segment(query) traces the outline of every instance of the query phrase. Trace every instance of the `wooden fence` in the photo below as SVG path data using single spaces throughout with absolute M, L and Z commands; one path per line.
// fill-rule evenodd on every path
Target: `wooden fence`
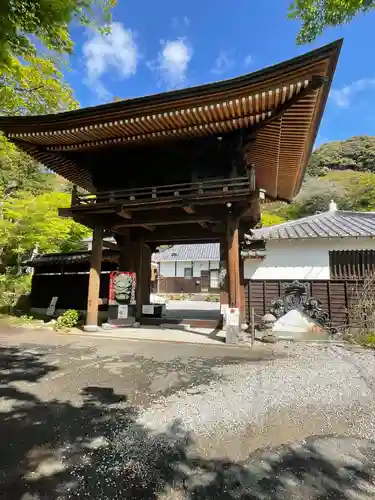
M 319 280 L 313 281 L 305 280 L 301 280 L 302 283 L 308 283 L 308 292 L 309 296 L 321 300 L 321 306 L 329 315 L 332 325 L 337 327 L 346 324 L 350 324 L 350 316 L 348 312 L 353 305 L 357 302 L 357 298 L 363 288 L 363 280 L 339 280 Z M 264 314 L 268 313 L 271 306 L 271 302 L 283 295 L 283 283 L 292 283 L 292 280 L 266 280 L 268 281 L 249 280 L 245 288 L 246 321 L 249 322 L 251 308 L 254 308 L 257 322 Z
M 375 250 L 362 250 L 350 251 L 345 250 L 341 251 L 329 251 L 330 269 L 330 274 L 331 280 L 336 280 L 349 279 L 356 280 L 365 278 L 365 277 L 375 273 Z

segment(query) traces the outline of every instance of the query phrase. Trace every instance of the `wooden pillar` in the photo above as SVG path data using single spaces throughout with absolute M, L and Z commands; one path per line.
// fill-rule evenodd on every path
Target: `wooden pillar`
M 226 343 L 236 343 L 239 341 L 240 329 L 242 323 L 241 310 L 241 302 L 240 269 L 239 233 L 239 222 L 238 218 L 228 215 L 226 226 L 227 252 L 227 270 L 228 292 L 228 303 L 229 307 L 227 316 L 226 329 Z M 232 308 L 237 314 L 231 313 Z M 235 323 L 232 319 L 236 319 Z
M 227 275 L 227 242 L 226 235 L 223 235 L 220 239 L 220 270 L 225 269 Z M 220 302 L 221 306 L 228 306 L 228 286 L 227 276 L 224 277 L 226 278 L 222 281 L 220 289 Z
M 132 272 L 136 272 L 136 257 L 137 247 L 135 242 L 132 242 L 130 233 L 129 232 L 120 236 L 122 237 L 117 239 L 117 242 L 120 249 L 120 255 L 119 270 L 122 271 Z
M 148 245 L 144 244 L 143 247 L 143 256 L 142 273 L 142 277 L 143 283 L 142 292 L 143 296 L 142 301 L 143 304 L 150 304 L 151 280 L 151 256 L 152 254 L 151 249 Z
M 247 284 L 244 275 L 244 261 L 239 252 L 239 256 L 240 290 L 240 306 L 241 318 L 241 322 L 245 322 L 246 314 L 246 310 L 247 306 L 245 298 L 245 289 Z M 244 228 L 244 224 L 240 221 L 239 226 L 239 241 L 243 241 L 245 232 Z
M 239 261 L 240 281 L 240 311 L 241 321 L 245 323 L 246 315 L 246 307 L 247 307 L 245 295 L 245 289 L 247 284 L 244 278 L 244 263 L 242 258 L 240 257 Z
M 88 300 L 85 330 L 88 331 L 93 331 L 97 330 L 98 326 L 99 292 L 100 290 L 100 281 L 101 267 L 103 244 L 103 229 L 99 227 L 96 227 L 93 232 L 92 248 L 91 255 L 91 264 L 89 278 Z
M 136 241 L 134 244 L 135 256 L 136 264 L 135 268 L 136 276 L 136 314 L 137 320 L 140 320 L 142 313 L 142 305 L 149 304 L 150 300 L 151 263 L 151 248 L 142 241 Z
M 72 207 L 78 204 L 78 196 L 77 187 L 75 184 L 72 189 L 71 200 L 71 205 Z
M 227 233 L 227 268 L 228 290 L 228 301 L 229 307 L 236 308 L 240 308 L 241 304 L 240 275 L 240 267 L 239 236 L 238 220 L 229 216 L 227 220 L 227 225 L 226 229 Z
M 226 315 L 228 307 L 228 291 L 227 268 L 227 243 L 226 232 L 220 238 L 220 275 L 221 282 L 220 283 L 220 305 L 221 319 L 220 323 L 222 329 L 225 329 L 226 319 Z
M 144 264 L 145 256 L 145 246 L 142 240 L 137 240 L 132 244 L 134 255 L 135 266 L 136 280 L 136 318 L 139 322 L 142 314 L 142 305 L 144 300 L 145 294 Z

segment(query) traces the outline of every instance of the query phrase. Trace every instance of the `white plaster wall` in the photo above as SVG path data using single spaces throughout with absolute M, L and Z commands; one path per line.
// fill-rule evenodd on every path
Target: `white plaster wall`
M 201 277 L 201 271 L 208 271 L 209 269 L 209 261 L 194 261 L 193 264 L 193 276 L 196 277 Z
M 375 249 L 375 239 L 368 238 L 358 239 L 354 238 L 332 239 L 326 239 L 322 238 L 315 240 L 306 240 L 270 241 L 266 243 L 267 251 L 264 260 L 247 259 L 244 263 L 244 278 L 256 280 L 298 279 L 319 280 L 325 280 L 330 279 L 329 260 L 329 251 L 338 250 L 358 250 Z
M 175 262 L 160 262 L 160 266 L 159 270 L 160 276 L 165 277 L 174 277 L 175 275 Z
M 160 272 L 161 276 L 168 277 L 184 277 L 184 272 L 185 268 L 191 268 L 192 264 L 192 261 L 183 261 L 171 262 L 160 262 Z M 212 269 L 219 269 L 219 261 L 193 261 L 193 277 L 201 278 L 201 271 L 206 271 Z
M 191 268 L 192 266 L 192 262 L 190 261 L 177 261 L 177 267 L 176 265 L 177 271 L 176 276 L 179 277 L 184 277 L 184 272 L 185 268 Z

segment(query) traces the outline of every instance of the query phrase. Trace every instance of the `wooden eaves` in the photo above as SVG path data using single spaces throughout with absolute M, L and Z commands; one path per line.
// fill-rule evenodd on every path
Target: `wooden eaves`
M 95 191 L 90 165 L 80 161 L 78 156 L 69 153 L 112 147 L 126 147 L 132 144 L 147 144 L 153 141 L 163 141 L 229 133 L 239 129 L 247 129 L 250 133 L 254 131 L 255 139 L 247 154 L 247 162 L 256 166 L 257 189 L 264 189 L 269 199 L 293 200 L 299 190 L 324 109 L 342 44 L 341 40 L 290 60 L 250 74 L 229 80 L 192 88 L 143 97 L 52 115 L 24 117 L 0 117 L 0 128 L 10 140 L 54 171 L 81 187 L 91 192 Z

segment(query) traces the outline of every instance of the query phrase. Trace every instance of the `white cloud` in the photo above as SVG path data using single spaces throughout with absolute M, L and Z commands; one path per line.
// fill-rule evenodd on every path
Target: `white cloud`
M 244 62 L 244 66 L 247 67 L 248 67 L 254 63 L 253 55 L 249 54 L 245 57 Z
M 87 77 L 87 83 L 93 88 L 100 98 L 108 98 L 109 94 L 101 80 L 104 74 L 110 72 L 123 79 L 133 76 L 136 72 L 138 59 L 138 51 L 133 32 L 124 28 L 123 24 L 116 22 L 111 25 L 111 29 L 110 33 L 106 35 L 95 32 L 84 44 L 82 50 L 85 61 Z
M 217 75 L 221 75 L 227 72 L 232 68 L 234 64 L 234 60 L 230 58 L 228 54 L 226 52 L 222 51 L 219 55 L 215 61 L 214 66 L 211 71 L 213 73 Z
M 181 38 L 171 41 L 162 41 L 162 50 L 159 52 L 157 60 L 148 64 L 151 69 L 157 71 L 162 82 L 166 83 L 169 87 L 174 88 L 182 84 L 186 79 L 188 67 L 193 55 L 193 49 L 187 44 L 185 39 Z
M 366 78 L 354 81 L 348 85 L 345 86 L 340 89 L 334 89 L 330 91 L 330 96 L 337 106 L 342 108 L 346 108 L 350 107 L 351 102 L 354 95 L 358 93 L 366 90 L 375 88 L 375 78 Z

